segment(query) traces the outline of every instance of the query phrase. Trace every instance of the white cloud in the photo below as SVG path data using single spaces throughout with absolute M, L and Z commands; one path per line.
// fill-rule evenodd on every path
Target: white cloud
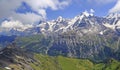
M 29 24 L 24 24 L 19 21 L 12 21 L 14 20 L 9 21 L 5 20 L 7 21 L 2 22 L 0 26 L 0 32 L 2 30 L 6 30 L 15 29 L 19 31 L 22 31 L 28 28 L 31 28 L 33 26 Z
M 93 9 L 88 10 L 90 11 L 85 10 L 83 13 L 85 16 L 93 16 L 95 12 Z
M 95 12 L 93 9 L 90 9 L 90 12 L 89 12 L 91 16 L 93 16 Z
M 71 0 L 65 0 L 61 2 L 59 1 L 61 0 L 46 0 L 48 1 L 44 0 L 26 0 L 25 2 L 29 5 L 30 5 L 32 9 L 42 15 L 42 17 L 44 17 L 45 19 L 46 15 L 46 10 L 47 8 L 51 8 L 52 10 L 56 10 L 64 8 L 66 6 L 68 6 Z
M 3 23 L 2 21 L 1 27 L 6 28 L 11 28 L 16 27 L 14 28 L 18 27 L 16 28 L 23 27 L 23 24 L 21 22 L 17 21 L 4 21 Z
M 40 16 L 34 13 L 28 13 L 24 14 L 20 13 L 12 13 L 12 15 L 8 18 L 11 20 L 18 20 L 25 24 L 33 24 L 40 21 L 41 18 L 42 20 L 42 16 Z
M 69 5 L 70 0 L 65 0 L 61 2 L 59 1 L 61 0 L 46 0 L 48 1 L 44 0 L 26 0 L 26 4 L 27 2 L 32 8 L 33 9 L 37 11 L 40 9 L 51 8 L 52 10 L 56 10 L 62 7 Z
M 109 13 L 116 13 L 120 12 L 120 0 L 118 0 L 114 7 L 109 10 Z
M 39 11 L 38 9 L 38 13 L 41 13 L 41 16 L 44 18 L 46 18 L 46 14 L 47 15 L 45 10 L 44 9 L 40 9 Z
M 0 0 L 0 18 L 4 18 L 8 17 L 13 13 L 15 9 L 19 7 L 21 4 L 21 0 Z
M 90 13 L 94 13 L 95 11 L 92 9 L 90 9 Z
M 40 20 L 40 19 L 44 19 L 42 18 L 46 19 L 47 13 L 46 14 L 46 9 L 50 8 L 50 9 L 54 10 L 58 10 L 63 8 L 69 5 L 70 1 L 71 0 L 62 0 L 64 1 L 56 0 L 46 0 L 48 1 L 44 0 L 0 0 L 0 19 L 9 18 L 9 19 L 21 21 L 21 22 L 26 24 L 30 23 L 28 24 L 32 23 L 32 24 Z M 25 13 L 27 14 L 16 13 L 15 10 L 22 5 L 22 2 L 24 2 L 28 4 L 32 9 L 34 11 L 38 13 L 39 14 L 33 13 Z

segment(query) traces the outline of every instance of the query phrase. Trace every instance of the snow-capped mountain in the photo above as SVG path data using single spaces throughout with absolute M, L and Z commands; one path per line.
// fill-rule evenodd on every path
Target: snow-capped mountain
M 106 18 L 108 21 L 103 24 L 105 26 L 108 28 L 115 30 L 115 29 L 119 29 L 120 27 L 120 14 L 116 13 L 112 14 L 109 14 Z
M 62 17 L 61 16 L 54 20 L 41 22 L 40 24 L 32 26 L 32 27 L 25 28 L 23 31 L 17 29 L 18 25 L 12 28 L 7 32 L 7 30 L 1 34 L 8 35 L 20 35 L 23 37 L 19 37 L 15 38 L 15 41 L 18 46 L 26 49 L 29 51 L 31 51 L 39 53 L 46 54 L 54 56 L 61 55 L 69 57 L 82 58 L 86 58 L 94 60 L 94 61 L 99 60 L 105 60 L 109 58 L 112 58 L 119 59 L 120 53 L 120 37 L 119 39 L 120 33 L 120 20 L 119 15 L 113 14 L 111 14 L 105 17 L 99 17 L 87 12 L 84 12 L 79 15 L 71 19 L 66 19 Z M 23 36 L 26 35 L 28 36 Z M 18 28 L 20 29 L 22 28 Z
M 7 28 L 4 26 L 7 25 L 7 27 L 9 27 L 9 24 L 8 23 L 3 25 L 0 26 L 5 27 L 0 29 L 0 34 L 3 35 L 25 35 L 36 34 L 41 33 L 45 34 L 52 33 L 62 33 L 72 30 L 79 31 L 81 33 L 87 34 L 91 33 L 102 34 L 107 30 L 105 29 L 109 29 L 115 31 L 119 31 L 120 27 L 120 14 L 114 13 L 116 14 L 109 14 L 108 16 L 104 17 L 93 16 L 95 15 L 91 13 L 89 13 L 86 11 L 80 14 L 81 15 L 76 16 L 72 19 L 66 19 L 60 16 L 56 19 L 54 20 L 43 22 L 39 22 L 41 23 L 33 26 L 34 25 L 23 25 L 23 24 L 19 22 L 20 23 L 16 22 L 20 25 L 16 25 L 15 25 L 9 28 Z M 15 23 L 14 21 L 13 23 Z
M 100 61 L 105 60 L 109 58 L 112 58 L 119 59 L 120 53 L 120 40 L 119 35 L 120 37 L 120 31 L 119 26 L 120 28 L 119 21 L 119 16 L 115 17 L 115 18 L 111 17 L 108 18 L 108 16 L 106 17 L 102 17 L 94 16 L 94 15 L 87 12 L 83 12 L 83 13 L 71 19 L 66 19 L 61 17 L 61 16 L 59 17 L 55 20 L 44 22 L 43 22 L 36 26 L 37 27 L 38 27 L 39 32 L 42 33 L 42 36 L 38 35 L 39 36 L 35 35 L 27 38 L 29 39 L 32 39 L 27 42 L 25 41 L 27 37 L 23 38 L 23 43 L 22 43 L 20 38 L 16 41 L 19 46 L 23 46 L 23 45 L 21 45 L 26 43 L 28 44 L 27 46 L 25 45 L 24 47 L 28 50 L 39 53 L 47 54 L 53 56 L 57 56 L 61 55 L 74 58 L 85 58 L 90 59 L 94 61 L 98 60 Z M 34 33 L 34 30 L 33 32 L 30 33 Z M 115 16 L 115 14 L 113 15 Z M 30 42 L 31 40 L 31 44 Z
M 76 16 L 72 19 L 65 19 L 60 16 L 61 17 L 59 17 L 55 20 L 50 21 L 46 22 L 40 24 L 39 26 L 41 29 L 40 28 L 41 33 L 59 33 L 63 32 L 62 33 L 72 30 L 79 30 L 79 32 L 84 33 L 89 33 L 87 34 L 91 33 L 102 34 L 109 29 L 113 31 L 119 30 L 120 26 L 120 17 L 119 19 L 120 15 L 118 14 L 111 14 L 105 17 L 101 17 L 95 16 L 94 15 L 87 12 L 83 12 L 83 13 L 77 16 Z

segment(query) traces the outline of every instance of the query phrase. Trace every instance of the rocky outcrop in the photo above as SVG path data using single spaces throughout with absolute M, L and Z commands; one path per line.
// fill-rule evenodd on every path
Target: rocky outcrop
M 30 65 L 30 63 L 36 62 L 35 61 L 35 60 L 32 54 L 27 52 L 24 51 L 26 50 L 22 50 L 22 49 L 17 47 L 13 44 L 9 45 L 9 46 L 5 48 L 0 51 L 0 68 L 6 69 L 9 70 L 33 70 Z

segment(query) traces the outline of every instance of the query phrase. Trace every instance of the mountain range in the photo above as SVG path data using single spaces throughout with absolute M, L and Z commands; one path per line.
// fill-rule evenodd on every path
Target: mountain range
M 6 44 L 7 41 L 8 43 L 12 42 L 16 43 L 17 46 L 23 49 L 26 49 L 27 51 L 36 53 L 41 54 L 53 56 L 59 56 L 59 55 L 72 58 L 77 58 L 88 59 L 95 62 L 104 62 L 112 58 L 118 60 L 120 60 L 120 19 L 120 14 L 115 13 L 113 14 L 109 14 L 108 16 L 102 17 L 96 16 L 93 14 L 86 12 L 84 12 L 79 15 L 71 19 L 63 18 L 61 16 L 54 20 L 46 21 L 41 21 L 40 23 L 27 28 L 23 26 L 24 27 L 18 27 L 20 26 L 13 28 L 15 27 L 9 28 L 5 27 L 1 30 L 0 31 L 1 38 L 4 38 L 1 36 L 5 36 L 11 39 L 0 42 L 0 45 L 1 43 L 3 47 L 4 45 L 2 44 Z
M 68 19 L 63 18 L 60 16 L 55 20 L 46 21 L 42 21 L 38 24 L 33 25 L 23 26 L 18 25 L 17 27 L 15 26 L 14 26 L 10 28 L 8 28 L 7 24 L 5 25 L 1 24 L 1 27 L 3 27 L 0 31 L 0 35 L 17 35 L 22 36 L 27 35 L 42 34 L 40 33 L 45 34 L 49 34 L 54 33 L 54 34 L 58 33 L 62 34 L 60 33 L 64 33 L 71 30 L 75 30 L 79 32 L 81 34 L 79 35 L 86 34 L 90 34 L 88 33 L 93 34 L 91 33 L 95 34 L 99 34 L 101 35 L 103 34 L 109 30 L 117 32 L 119 35 L 120 30 L 119 32 L 120 28 L 120 14 L 116 13 L 110 14 L 104 17 L 94 16 L 96 15 L 86 12 L 81 13 L 80 15 L 73 17 L 75 18 Z
M 81 14 L 70 19 L 61 17 L 61 16 L 54 20 L 46 21 L 42 21 L 38 24 L 34 25 L 22 25 L 20 24 L 16 26 L 16 25 L 9 27 L 9 23 L 1 24 L 0 27 L 0 70 L 12 70 L 10 69 L 17 70 L 81 70 L 79 69 L 86 70 L 118 70 L 120 69 L 119 64 L 120 66 L 120 14 L 114 13 L 115 14 L 110 14 L 104 17 L 94 16 L 96 15 L 86 12 L 81 13 Z

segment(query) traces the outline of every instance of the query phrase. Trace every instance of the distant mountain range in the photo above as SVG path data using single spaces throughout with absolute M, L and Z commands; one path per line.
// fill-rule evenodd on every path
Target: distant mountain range
M 79 31 L 81 35 L 83 34 L 87 34 L 85 33 L 89 34 L 90 33 L 103 35 L 106 31 L 110 30 L 118 33 L 120 32 L 120 14 L 114 13 L 115 14 L 110 14 L 104 17 L 102 17 L 94 16 L 94 15 L 87 12 L 84 12 L 80 14 L 81 15 L 76 16 L 72 19 L 66 19 L 61 17 L 61 16 L 56 19 L 57 20 L 46 21 L 42 21 L 38 24 L 34 25 L 27 25 L 30 27 L 23 26 L 21 27 L 17 26 L 19 27 L 14 26 L 16 27 L 12 26 L 14 27 L 10 28 L 5 27 L 0 30 L 0 35 L 16 35 L 23 36 L 27 35 L 40 34 L 40 33 L 44 34 L 59 33 L 63 33 L 68 31 L 73 30 Z
M 120 14 L 114 13 L 116 14 L 109 14 L 109 15 L 105 17 L 101 17 L 95 16 L 92 14 L 85 12 L 84 12 L 72 19 L 65 19 L 60 16 L 55 20 L 41 22 L 37 25 L 35 25 L 31 27 L 23 29 L 24 27 L 20 30 L 22 28 L 17 28 L 19 29 L 13 27 L 13 28 L 5 30 L 3 28 L 0 32 L 0 35 L 10 36 L 14 35 L 16 36 L 13 42 L 15 42 L 17 46 L 27 49 L 27 51 L 30 51 L 38 53 L 47 54 L 53 56 L 58 56 L 60 55 L 75 58 L 86 58 L 96 62 L 100 62 L 112 58 L 119 60 L 120 60 L 120 20 Z

